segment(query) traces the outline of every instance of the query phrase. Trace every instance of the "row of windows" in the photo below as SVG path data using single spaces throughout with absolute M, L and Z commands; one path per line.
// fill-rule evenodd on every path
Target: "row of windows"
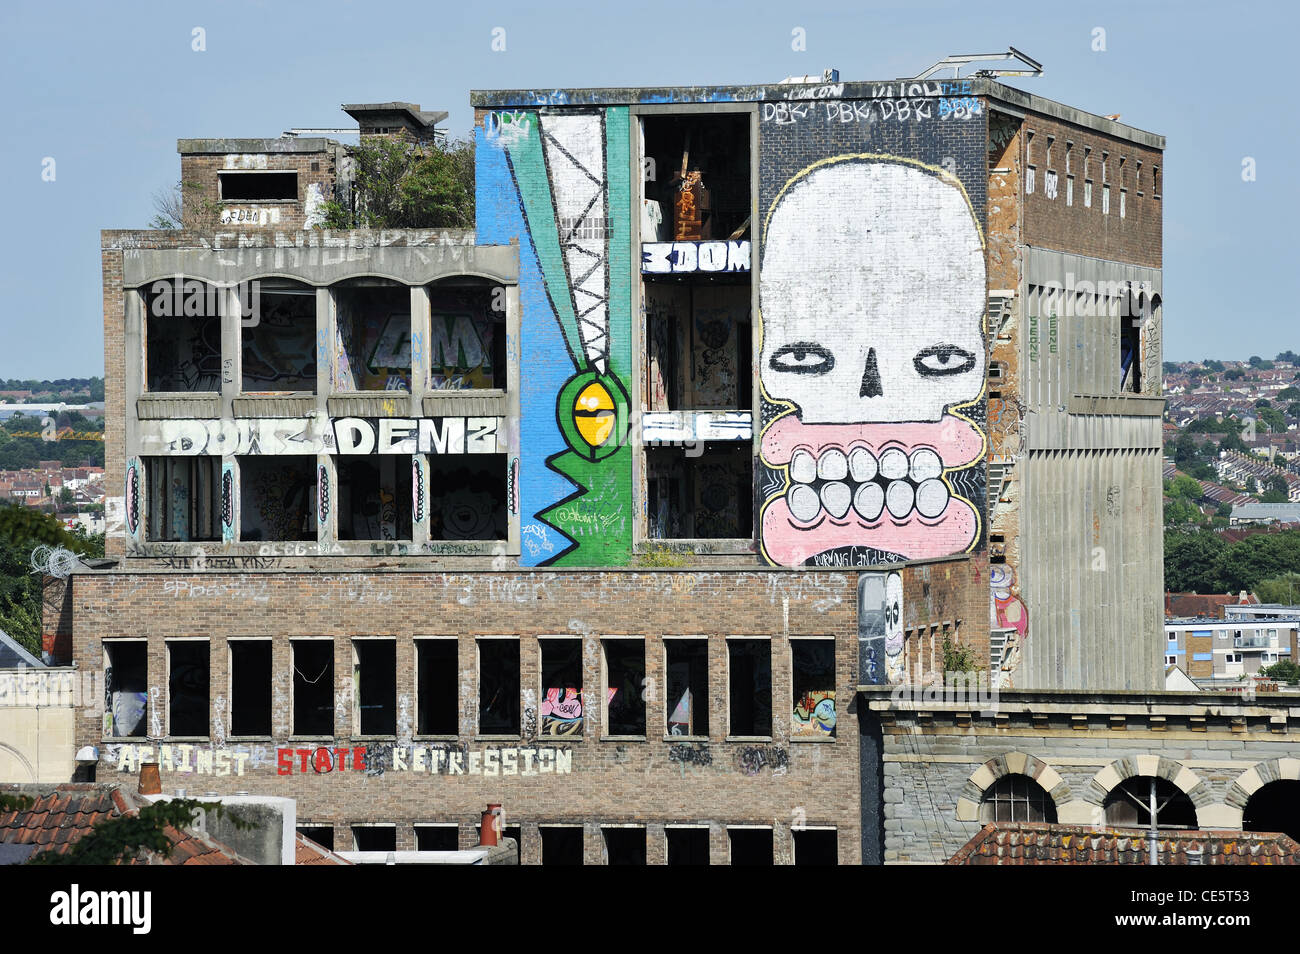
M 415 638 L 415 735 L 430 737 L 460 737 L 462 708 L 472 704 L 477 736 L 522 738 L 525 733 L 556 737 L 584 737 L 591 706 L 597 705 L 604 738 L 646 738 L 651 732 L 673 738 L 708 739 L 711 733 L 708 637 L 665 637 L 662 642 L 664 686 L 647 676 L 645 639 L 638 637 L 609 637 L 601 640 L 599 693 L 584 686 L 583 639 L 575 636 L 536 637 L 541 656 L 536 711 L 524 709 L 520 637 L 476 637 L 474 699 L 463 699 L 457 637 Z M 726 642 L 725 696 L 728 738 L 770 738 L 773 733 L 772 643 L 769 638 L 729 637 Z M 828 638 L 789 639 L 790 684 L 784 693 L 792 738 L 831 739 L 836 731 L 834 639 Z M 359 637 L 351 640 L 352 732 L 361 737 L 395 737 L 397 729 L 397 644 L 395 638 Z M 274 671 L 270 636 L 227 640 L 228 737 L 264 738 L 272 735 L 272 690 Z M 208 738 L 211 730 L 211 649 L 206 637 L 166 640 L 166 734 L 171 737 Z M 296 737 L 333 737 L 336 732 L 335 644 L 332 637 L 291 638 L 291 734 Z M 105 715 L 104 734 L 112 739 L 146 735 L 148 689 L 146 640 L 106 640 L 104 644 L 109 710 Z M 650 714 L 663 721 L 651 728 Z

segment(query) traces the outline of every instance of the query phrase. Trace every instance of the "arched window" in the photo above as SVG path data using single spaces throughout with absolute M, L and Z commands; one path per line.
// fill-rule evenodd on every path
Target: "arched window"
M 1050 795 L 1032 778 L 1023 774 L 1014 773 L 1002 776 L 984 792 L 980 812 L 980 821 L 985 822 L 1046 822 L 1053 823 L 1057 821 L 1056 805 Z
M 1300 780 L 1277 780 L 1261 786 L 1250 798 L 1244 808 L 1242 826 L 1244 831 L 1267 832 L 1282 832 L 1300 841 Z
M 1195 807 L 1187 795 L 1166 779 L 1152 776 L 1131 776 L 1115 787 L 1104 802 L 1105 819 L 1107 824 L 1119 827 L 1149 827 L 1154 812 L 1157 828 L 1180 828 L 1193 829 L 1197 827 Z

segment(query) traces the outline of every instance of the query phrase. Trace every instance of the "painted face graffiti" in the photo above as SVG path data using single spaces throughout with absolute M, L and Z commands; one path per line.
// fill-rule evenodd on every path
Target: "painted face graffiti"
M 785 485 L 765 501 L 762 523 L 764 550 L 777 565 L 802 565 L 821 553 L 862 549 L 914 560 L 964 551 L 978 539 L 979 513 L 955 488 L 950 475 L 983 459 L 985 437 L 960 411 L 981 394 L 984 377 L 985 268 L 980 230 L 962 187 L 948 175 L 902 161 L 852 156 L 813 168 L 791 181 L 774 202 L 766 230 L 760 290 L 762 344 L 760 374 L 765 399 L 778 411 L 760 440 L 763 463 L 786 476 Z M 834 227 L 823 217 L 825 209 L 835 209 Z
M 903 588 L 901 574 L 892 571 L 886 578 L 885 632 L 886 679 L 889 683 L 896 684 L 902 681 L 904 674 L 904 662 L 903 657 L 904 635 L 902 623 Z

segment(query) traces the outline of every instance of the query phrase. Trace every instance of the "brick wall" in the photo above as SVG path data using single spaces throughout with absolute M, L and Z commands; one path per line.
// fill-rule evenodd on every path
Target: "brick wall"
M 220 205 L 223 211 L 234 217 L 230 227 L 276 227 L 287 230 L 302 229 L 305 225 L 310 187 L 314 184 L 320 186 L 320 193 L 326 201 L 333 199 L 336 179 L 335 161 L 328 152 L 298 154 L 261 154 L 245 156 L 190 154 L 181 156 L 181 179 L 183 184 L 194 183 L 202 188 L 196 189 L 182 188 L 186 215 Z M 220 197 L 218 173 L 224 171 L 244 169 L 263 171 L 293 171 L 298 173 L 298 197 L 292 202 L 258 201 L 223 201 Z

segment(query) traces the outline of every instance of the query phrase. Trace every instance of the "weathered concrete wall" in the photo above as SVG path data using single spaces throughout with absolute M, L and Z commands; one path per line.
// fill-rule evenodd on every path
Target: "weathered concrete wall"
M 0 670 L 0 782 L 66 782 L 72 779 L 75 767 L 75 725 L 82 685 L 76 672 L 65 669 Z

